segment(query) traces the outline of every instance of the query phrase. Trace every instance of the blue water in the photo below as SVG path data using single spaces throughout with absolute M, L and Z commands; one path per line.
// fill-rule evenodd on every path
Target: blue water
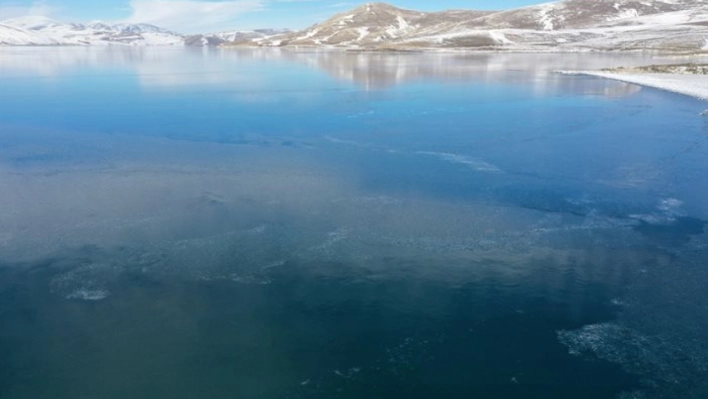
M 708 318 L 706 222 L 708 218 L 708 120 L 700 115 L 707 103 L 685 96 L 597 78 L 558 74 L 553 71 L 673 62 L 655 55 L 549 54 L 452 54 L 309 52 L 262 50 L 4 48 L 0 58 L 0 327 L 0 398 L 391 398 L 469 397 L 480 398 L 704 398 L 708 392 Z

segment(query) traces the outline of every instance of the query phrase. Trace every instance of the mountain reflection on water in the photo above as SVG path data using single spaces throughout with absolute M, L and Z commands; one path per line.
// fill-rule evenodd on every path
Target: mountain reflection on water
M 698 115 L 706 105 L 697 100 L 617 82 L 553 73 L 560 69 L 585 69 L 676 61 L 649 55 L 567 54 L 379 54 L 261 50 L 24 48 L 3 50 L 0 67 L 4 95 L 0 97 L 0 321 L 0 397 L 7 398 L 145 397 L 200 398 L 228 397 L 251 398 L 471 397 L 492 398 L 703 398 L 707 391 L 708 329 L 706 281 L 708 194 L 705 120 Z
M 137 75 L 145 86 L 209 84 L 229 84 L 236 88 L 240 86 L 248 88 L 249 78 L 258 77 L 258 70 L 243 68 L 243 64 L 263 65 L 274 62 L 302 64 L 323 71 L 339 80 L 353 82 L 367 90 L 387 88 L 402 84 L 430 80 L 440 82 L 461 82 L 473 80 L 497 80 L 510 71 L 522 72 L 540 79 L 567 81 L 553 72 L 560 70 L 593 70 L 623 66 L 677 63 L 677 58 L 649 54 L 595 53 L 466 53 L 383 53 L 331 51 L 307 51 L 271 49 L 187 49 L 130 47 L 95 48 L 73 47 L 56 49 L 24 47 L 4 49 L 8 56 L 0 58 L 0 68 L 6 76 L 53 76 L 82 67 L 123 68 Z M 603 87 L 603 80 L 572 82 Z M 559 86 L 568 90 L 567 85 L 554 82 L 550 87 Z M 257 72 L 252 75 L 234 74 L 242 71 Z M 624 82 L 604 85 L 624 87 Z M 547 81 L 537 87 L 549 89 Z M 695 61 L 705 60 L 705 56 L 695 56 Z M 526 83 L 538 83 L 524 78 Z M 182 75 L 183 79 L 174 76 Z

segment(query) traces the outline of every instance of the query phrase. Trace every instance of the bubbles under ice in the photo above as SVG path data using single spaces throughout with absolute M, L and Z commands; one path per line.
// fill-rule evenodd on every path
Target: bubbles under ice
M 682 210 L 683 202 L 680 200 L 673 198 L 666 198 L 660 200 L 655 212 L 648 214 L 633 214 L 629 216 L 632 219 L 640 221 L 645 223 L 658 225 L 663 224 L 669 224 L 674 222 L 677 217 L 686 216 L 685 212 Z
M 119 271 L 113 265 L 105 263 L 91 263 L 59 274 L 52 279 L 50 283 L 52 291 L 62 296 L 67 299 L 73 299 L 91 301 L 96 301 L 104 299 L 110 295 L 110 291 L 108 287 L 109 282 L 118 275 Z
M 626 399 L 637 399 L 651 397 L 663 398 L 672 396 L 673 388 L 688 384 L 695 378 L 695 364 L 702 363 L 699 346 L 689 350 L 675 344 L 671 336 L 647 335 L 618 323 L 609 322 L 584 326 L 577 330 L 557 332 L 559 341 L 566 346 L 571 355 L 593 357 L 619 364 L 628 372 L 641 376 L 645 389 L 637 391 L 623 393 L 619 398 Z M 664 391 L 669 392 L 667 397 Z
M 66 296 L 66 299 L 74 299 L 90 301 L 96 301 L 104 299 L 110 295 L 109 291 L 105 289 L 79 289 Z
M 352 378 L 361 371 L 361 368 L 357 367 L 352 367 L 346 370 L 342 371 L 338 369 L 334 370 L 334 374 L 340 377 L 348 379 Z

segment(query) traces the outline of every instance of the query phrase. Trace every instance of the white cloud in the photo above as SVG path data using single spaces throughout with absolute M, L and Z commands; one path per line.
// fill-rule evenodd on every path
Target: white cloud
M 238 28 L 237 17 L 250 12 L 262 10 L 264 5 L 264 0 L 199 1 L 191 0 L 133 0 L 130 4 L 132 15 L 123 22 L 134 23 L 149 23 L 181 33 L 203 33 Z
M 326 8 L 336 8 L 353 7 L 357 4 L 356 3 L 346 2 L 338 2 L 340 3 L 331 4 L 326 6 Z
M 35 16 L 54 17 L 58 12 L 60 8 L 50 5 L 44 1 L 35 1 L 29 5 L 9 4 L 0 4 L 0 20 L 26 16 Z

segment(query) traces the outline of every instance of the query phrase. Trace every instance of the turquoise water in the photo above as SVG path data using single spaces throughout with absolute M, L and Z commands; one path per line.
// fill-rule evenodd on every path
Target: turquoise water
M 689 97 L 596 78 L 557 74 L 552 71 L 673 61 L 648 55 L 464 54 L 383 54 L 244 50 L 7 48 L 0 58 L 0 361 L 0 398 L 453 398 L 703 398 L 708 392 L 708 315 L 706 222 L 708 218 L 708 121 L 699 115 L 707 105 Z

